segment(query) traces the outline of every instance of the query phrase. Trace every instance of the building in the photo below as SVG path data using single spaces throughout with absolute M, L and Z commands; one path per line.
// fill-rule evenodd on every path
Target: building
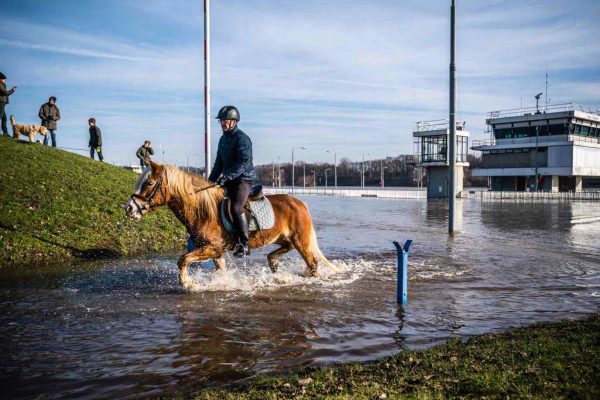
M 491 189 L 498 191 L 581 191 L 583 177 L 600 177 L 600 112 L 587 110 L 569 103 L 551 106 L 540 112 L 539 108 L 506 110 L 490 112 L 486 121 L 491 138 L 483 141 L 473 141 L 472 149 L 482 152 L 482 167 L 472 170 L 473 176 L 489 177 Z
M 131 170 L 139 174 L 143 173 L 142 172 L 142 167 L 138 164 L 131 164 L 129 165 L 124 165 L 123 168 Z
M 449 130 L 449 121 L 445 119 L 441 120 L 423 121 L 415 123 L 415 129 L 413 133 L 415 161 L 417 165 L 426 169 L 428 178 L 427 189 L 427 198 L 444 198 L 448 196 L 449 156 L 448 139 L 450 134 Z M 456 159 L 457 163 L 456 174 L 457 195 L 460 197 L 463 187 L 464 168 L 470 165 L 467 161 L 469 132 L 465 131 L 465 122 L 456 122 Z

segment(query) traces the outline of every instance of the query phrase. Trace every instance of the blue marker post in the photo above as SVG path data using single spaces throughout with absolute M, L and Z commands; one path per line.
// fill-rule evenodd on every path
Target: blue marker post
M 408 280 L 408 255 L 409 249 L 412 243 L 412 240 L 407 240 L 402 247 L 398 242 L 394 241 L 393 243 L 395 246 L 397 251 L 398 263 L 397 292 L 397 304 L 403 305 L 407 304 Z

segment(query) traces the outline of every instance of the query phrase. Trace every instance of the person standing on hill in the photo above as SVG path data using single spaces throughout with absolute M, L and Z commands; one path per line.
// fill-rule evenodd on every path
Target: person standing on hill
M 140 165 L 142 169 L 150 163 L 151 159 L 151 157 L 154 153 L 154 152 L 151 146 L 151 142 L 150 140 L 146 140 L 142 146 L 137 150 L 136 155 L 140 160 Z
M 56 96 L 50 96 L 49 101 L 41 106 L 38 115 L 41 120 L 41 125 L 47 128 L 50 134 L 44 137 L 44 145 L 48 145 L 48 136 L 51 136 L 52 143 L 52 147 L 56 147 L 56 139 L 57 121 L 60 120 L 60 111 L 56 104 Z
M 96 126 L 96 122 L 95 118 L 88 119 L 90 139 L 89 140 L 90 156 L 93 160 L 95 157 L 95 152 L 97 152 L 100 161 L 103 162 L 102 145 L 102 139 L 100 127 Z
M 13 94 L 16 90 L 16 87 L 11 88 L 10 90 L 6 90 L 6 76 L 0 71 L 0 110 L 1 128 L 4 136 L 9 136 L 7 126 L 7 121 L 5 109 L 6 106 L 9 102 L 9 96 Z

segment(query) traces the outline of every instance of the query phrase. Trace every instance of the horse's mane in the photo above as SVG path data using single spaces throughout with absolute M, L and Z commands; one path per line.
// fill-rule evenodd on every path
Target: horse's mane
M 196 191 L 201 188 L 206 188 L 210 186 L 210 182 L 199 175 L 188 173 L 168 164 L 162 164 L 165 171 L 168 184 L 167 189 L 171 192 L 171 196 L 180 200 L 183 205 L 183 210 L 186 220 L 193 221 L 196 219 L 212 221 L 217 220 L 219 213 L 219 204 L 223 198 L 223 190 L 219 188 L 212 188 L 200 191 Z

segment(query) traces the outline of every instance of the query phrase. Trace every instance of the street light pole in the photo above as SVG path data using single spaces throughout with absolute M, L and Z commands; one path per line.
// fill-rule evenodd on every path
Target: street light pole
M 280 189 L 281 185 L 281 173 L 280 160 L 280 156 L 277 156 L 278 164 L 278 186 Z
M 365 158 L 365 154 L 363 154 L 362 166 L 361 187 L 362 188 L 364 189 L 364 170 Z M 366 153 L 366 155 L 369 155 L 369 153 Z
M 334 185 L 337 190 L 337 154 L 334 150 Z M 333 151 L 329 150 L 326 150 L 327 153 L 331 153 Z
M 303 164 L 303 187 L 306 188 L 306 176 L 305 171 L 306 173 L 305 167 L 306 165 L 304 161 Z
M 449 130 L 450 135 L 449 140 L 449 184 L 448 197 L 449 205 L 448 228 L 449 235 L 454 233 L 455 217 L 456 193 L 456 125 L 455 120 L 456 98 L 456 76 L 455 53 L 455 1 L 452 0 L 451 9 L 451 31 L 450 56 L 449 76 L 450 86 L 449 90 L 450 94 L 449 99 L 449 121 L 450 125 Z
M 295 186 L 295 168 L 294 153 L 294 149 L 298 148 L 304 150 L 302 149 L 306 149 L 306 147 L 302 146 L 298 147 L 292 147 L 292 194 L 294 194 Z
M 205 178 L 208 179 L 211 167 L 211 153 L 210 149 L 211 147 L 210 116 L 210 100 L 211 96 L 210 77 L 210 0 L 204 0 L 204 107 L 205 105 L 204 114 L 205 142 Z

